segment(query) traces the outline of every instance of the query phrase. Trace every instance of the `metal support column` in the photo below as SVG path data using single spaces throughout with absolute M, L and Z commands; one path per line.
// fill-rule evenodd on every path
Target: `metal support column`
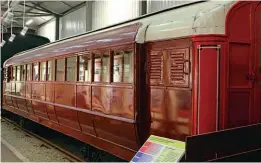
M 142 0 L 141 3 L 141 15 L 143 15 L 147 14 L 147 0 Z
M 60 34 L 60 28 L 59 30 L 60 26 L 60 18 L 61 17 L 57 16 L 55 18 L 55 40 L 59 40 Z
M 86 1 L 86 32 L 93 30 L 92 29 L 92 5 L 93 1 Z

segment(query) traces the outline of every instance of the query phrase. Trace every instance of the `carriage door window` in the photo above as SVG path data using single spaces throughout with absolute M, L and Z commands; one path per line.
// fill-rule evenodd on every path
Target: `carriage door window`
M 66 61 L 67 61 L 66 68 L 66 81 L 75 81 L 76 77 L 76 73 L 77 63 L 76 61 L 77 57 L 70 57 L 72 58 L 67 58 Z
M 22 66 L 17 66 L 17 71 L 16 80 L 19 81 L 20 81 L 21 67 Z
M 40 65 L 40 79 L 41 81 L 45 81 L 46 79 L 46 62 L 41 62 Z
M 110 71 L 109 66 L 109 54 L 102 54 L 104 55 L 99 55 L 95 56 L 94 65 L 94 81 L 97 82 L 109 82 Z
M 32 65 L 30 64 L 28 64 L 27 67 L 27 81 L 30 81 L 31 80 L 32 72 L 31 74 L 32 69 Z
M 38 81 L 39 79 L 39 63 L 34 63 L 33 66 L 34 64 L 33 73 L 33 79 L 34 81 Z
M 53 59 L 52 61 L 48 61 L 47 77 L 48 82 L 49 81 L 52 81 L 54 78 L 54 67 L 55 67 L 54 63 L 55 63 Z
M 132 69 L 133 67 L 133 51 L 131 50 L 129 51 L 120 51 L 118 52 L 116 51 L 113 56 L 113 82 L 117 82 L 132 83 L 133 81 Z
M 26 73 L 26 65 L 22 65 L 21 74 L 21 81 L 25 81 Z
M 90 56 L 79 56 L 79 81 L 85 81 L 90 82 L 91 80 L 91 60 Z

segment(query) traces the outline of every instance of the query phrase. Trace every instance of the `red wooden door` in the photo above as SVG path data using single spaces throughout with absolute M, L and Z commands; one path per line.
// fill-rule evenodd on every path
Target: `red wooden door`
M 254 105 L 256 108 L 256 114 L 254 114 L 254 122 L 256 123 L 261 122 L 261 4 L 259 4 L 256 9 L 255 12 L 255 49 L 255 53 L 254 57 L 255 61 L 253 69 L 254 83 L 254 89 L 255 87 L 254 94 Z
M 254 91 L 255 93 L 255 88 L 253 80 L 254 57 L 255 55 L 253 50 L 254 48 L 254 43 L 252 37 L 254 35 L 253 30 L 253 7 L 253 3 L 245 2 L 237 3 L 240 5 L 234 6 L 227 19 L 227 29 L 229 54 L 228 57 L 228 94 L 227 119 L 227 123 L 226 127 L 229 128 L 247 125 L 253 123 L 253 111 L 255 107 L 254 98 L 255 98 Z

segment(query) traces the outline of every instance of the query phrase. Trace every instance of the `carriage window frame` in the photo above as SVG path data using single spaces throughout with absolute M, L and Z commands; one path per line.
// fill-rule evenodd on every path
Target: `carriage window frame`
M 87 54 L 82 54 L 77 56 L 77 82 L 91 83 L 93 78 L 93 71 L 92 73 L 93 67 L 93 61 L 92 54 L 90 53 L 85 53 Z M 83 57 L 87 57 L 82 60 L 84 61 L 82 67 L 83 65 L 83 73 L 82 78 L 84 79 L 80 80 L 80 65 L 81 67 L 80 60 L 81 62 L 80 58 Z M 90 69 L 88 70 L 87 70 L 89 73 L 89 77 L 87 80 L 86 76 L 86 66 Z M 85 59 L 89 60 L 87 61 L 87 65 L 84 63 L 86 63 L 84 59 Z M 89 66 L 89 62 L 90 60 L 90 64 Z
M 74 56 L 69 56 L 65 58 L 65 81 L 68 82 L 76 82 L 77 80 L 77 66 L 78 68 L 77 62 L 77 58 L 78 60 L 77 55 L 72 55 Z M 68 67 L 68 59 L 76 59 L 72 61 L 76 61 L 72 63 L 74 63 L 74 75 L 75 75 L 73 79 L 68 80 L 68 73 L 67 75 Z M 72 74 L 71 72 L 70 74 Z
M 93 52 L 92 61 L 92 68 L 93 66 L 92 75 L 92 82 L 97 83 L 111 83 L 111 75 L 112 73 L 111 72 L 112 66 L 111 57 L 112 59 L 111 55 L 111 51 L 109 50 L 103 50 L 105 51 Z M 100 73 L 100 81 L 95 81 L 95 73 L 96 69 L 95 62 L 96 59 L 100 57 L 101 58 Z M 108 77 L 107 81 L 104 81 L 103 78 L 104 67 L 103 66 L 103 56 L 108 56 L 108 59 L 107 64 L 108 62 L 107 71 L 107 79 Z
M 36 81 L 40 81 L 40 63 L 38 62 L 36 62 L 32 64 L 32 81 Z M 37 80 L 34 78 L 36 77 L 35 74 L 35 65 L 38 65 L 37 74 L 38 75 Z
M 65 81 L 66 69 L 66 58 L 64 57 L 60 58 L 56 58 L 55 61 L 55 80 L 53 81 L 60 82 L 64 82 Z M 57 70 L 58 72 L 58 61 L 61 61 L 59 60 L 63 60 L 63 65 L 64 63 L 63 68 L 63 74 L 61 74 L 62 76 L 61 80 L 57 80 L 58 75 Z
M 123 84 L 133 84 L 134 80 L 134 60 L 135 52 L 134 48 L 126 47 L 121 47 L 123 48 L 112 49 L 112 83 Z M 120 81 L 115 81 L 114 76 L 115 68 L 115 64 L 114 66 L 115 61 L 114 57 L 118 55 L 117 54 L 121 53 L 123 60 L 121 67 L 121 73 L 122 73 Z M 128 81 L 125 81 L 125 66 L 124 62 L 125 54 L 129 54 L 131 57 L 129 63 L 129 76 Z M 131 53 L 126 53 L 126 52 L 130 52 Z

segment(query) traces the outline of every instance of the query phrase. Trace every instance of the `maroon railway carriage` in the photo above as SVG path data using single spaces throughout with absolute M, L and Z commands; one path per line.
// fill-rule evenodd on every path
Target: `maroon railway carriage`
M 260 2 L 208 1 L 178 7 L 143 17 L 115 26 L 59 41 L 42 47 L 20 53 L 6 61 L 4 65 L 6 76 L 4 80 L 3 104 L 2 108 L 73 137 L 125 159 L 130 160 L 148 136 L 152 134 L 185 141 L 186 136 L 199 134 L 261 122 L 260 69 L 261 62 L 260 51 L 261 40 L 260 29 L 260 20 L 261 6 Z

